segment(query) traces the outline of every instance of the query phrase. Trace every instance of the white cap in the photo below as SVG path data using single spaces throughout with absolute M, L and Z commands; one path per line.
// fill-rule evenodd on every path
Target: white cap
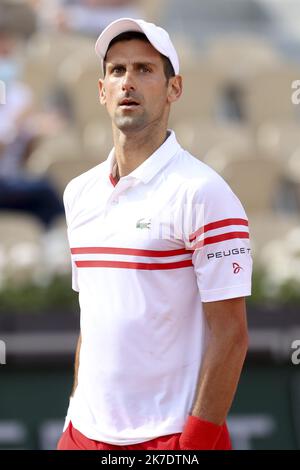
M 97 40 L 95 47 L 96 53 L 101 58 L 102 68 L 103 66 L 103 61 L 106 55 L 109 44 L 115 37 L 124 32 L 131 31 L 135 31 L 144 33 L 154 48 L 169 59 L 176 75 L 179 73 L 179 61 L 177 53 L 168 33 L 163 28 L 159 27 L 152 23 L 147 22 L 141 19 L 121 18 L 109 24 L 102 32 Z

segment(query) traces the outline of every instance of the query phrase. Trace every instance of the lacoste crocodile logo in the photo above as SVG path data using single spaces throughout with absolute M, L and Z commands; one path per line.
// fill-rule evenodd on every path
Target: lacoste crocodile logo
M 151 227 L 151 220 L 149 219 L 142 218 L 138 220 L 136 224 L 136 228 L 141 229 L 150 229 Z

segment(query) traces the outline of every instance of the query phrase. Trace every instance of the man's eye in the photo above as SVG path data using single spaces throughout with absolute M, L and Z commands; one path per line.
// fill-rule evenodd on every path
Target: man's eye
M 149 67 L 147 66 L 141 66 L 140 69 L 142 72 L 150 72 L 151 71 Z
M 118 67 L 114 67 L 112 70 L 112 73 L 118 74 L 123 72 L 124 71 L 124 67 L 116 66 Z

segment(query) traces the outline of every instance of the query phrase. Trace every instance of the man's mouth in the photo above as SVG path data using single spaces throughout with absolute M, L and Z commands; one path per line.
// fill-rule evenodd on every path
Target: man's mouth
M 136 101 L 132 99 L 124 99 L 120 102 L 119 106 L 125 108 L 131 108 L 139 106 L 139 103 Z

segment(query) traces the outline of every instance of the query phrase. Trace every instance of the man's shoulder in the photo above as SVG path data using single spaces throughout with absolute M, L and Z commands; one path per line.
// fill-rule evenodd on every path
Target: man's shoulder
M 83 189 L 89 185 L 93 183 L 93 181 L 99 181 L 99 177 L 100 177 L 104 169 L 105 161 L 104 161 L 81 174 L 69 181 L 64 191 L 64 201 L 67 202 L 69 198 L 73 199 L 78 194 L 82 193 Z
M 177 187 L 181 188 L 184 197 L 185 203 L 196 209 L 201 206 L 204 211 L 206 223 L 224 219 L 236 218 L 247 219 L 246 213 L 242 203 L 227 182 L 213 169 L 201 161 L 197 159 L 188 152 L 185 151 L 180 154 L 177 164 L 178 166 L 175 172 L 176 176 L 180 172 L 181 181 L 177 181 Z
M 186 150 L 182 149 L 178 156 L 176 163 L 181 176 L 183 179 L 188 180 L 194 187 L 194 185 L 199 188 L 208 189 L 210 188 L 215 189 L 220 188 L 225 190 L 230 189 L 228 185 L 225 181 L 220 174 L 218 174 L 215 170 L 195 156 L 190 153 Z
M 237 207 L 242 208 L 242 203 L 227 182 L 223 178 L 223 177 L 212 168 L 185 150 L 179 153 L 176 165 L 176 169 L 175 173 L 180 176 L 180 181 L 177 181 L 178 186 L 185 188 L 185 192 L 190 201 L 191 200 L 217 206 L 222 201 L 223 205 L 227 205 L 231 207 Z

